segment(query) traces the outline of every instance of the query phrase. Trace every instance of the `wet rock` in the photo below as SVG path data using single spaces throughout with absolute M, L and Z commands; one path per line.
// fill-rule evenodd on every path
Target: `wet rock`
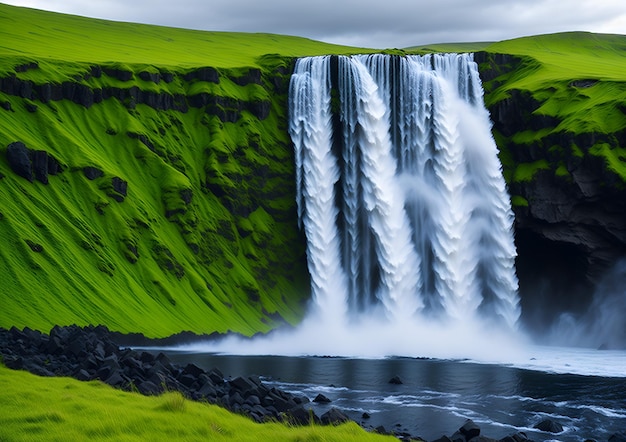
M 331 401 L 331 400 L 322 394 L 320 392 L 313 400 L 313 402 L 320 403 L 330 403 Z
M 609 437 L 608 442 L 626 442 L 626 429 L 625 431 L 621 431 L 613 434 Z
M 459 432 L 464 435 L 467 440 L 469 440 L 479 436 L 480 434 L 480 429 L 478 425 L 470 419 L 468 419 L 463 426 L 459 428 Z
M 350 418 L 344 413 L 338 409 L 333 406 L 331 409 L 322 415 L 320 419 L 322 424 L 327 425 L 335 425 L 343 423 L 350 421 Z
M 312 423 L 320 423 L 320 421 L 316 414 L 311 410 L 306 409 L 302 406 L 298 406 L 289 410 L 285 413 L 285 417 L 286 421 L 292 424 L 299 425 L 308 425 Z
M 467 440 L 464 434 L 459 431 L 457 431 L 451 435 L 450 438 L 452 442 L 466 442 Z
M 400 377 L 396 375 L 389 380 L 389 384 L 399 385 L 403 384 L 403 382 Z
M 255 385 L 250 380 L 243 377 L 238 377 L 234 379 L 229 381 L 229 384 L 236 389 L 241 392 L 245 394 L 246 393 L 254 390 L 255 389 Z
M 553 433 L 559 433 L 563 431 L 563 428 L 561 424 L 551 419 L 545 419 L 534 426 L 534 428 L 538 429 L 541 431 Z
M 137 388 L 140 393 L 144 395 L 157 395 L 161 393 L 162 389 L 157 385 L 150 381 L 141 381 L 137 386 Z
M 375 427 L 374 432 L 375 432 L 379 434 L 386 435 L 390 434 L 389 433 L 386 428 L 382 425 Z

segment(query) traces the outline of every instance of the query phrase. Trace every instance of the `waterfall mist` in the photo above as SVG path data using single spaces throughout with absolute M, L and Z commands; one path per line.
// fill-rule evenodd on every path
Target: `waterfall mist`
M 495 145 L 476 64 L 468 53 L 401 57 L 377 54 L 373 55 L 299 58 L 291 80 L 289 102 L 290 117 L 289 130 L 295 149 L 298 216 L 307 238 L 307 256 L 312 296 L 307 316 L 300 326 L 250 340 L 228 338 L 212 346 L 212 350 L 245 354 L 327 355 L 368 357 L 395 356 L 490 359 L 496 355 L 501 359 L 521 342 L 517 328 L 520 312 L 514 263 L 516 254 L 512 230 L 513 216 Z
M 626 349 L 626 301 L 626 289 L 623 284 L 626 279 L 626 260 L 620 260 L 601 279 L 595 289 L 590 305 L 581 313 L 562 313 L 546 335 L 537 337 L 538 341 L 553 345 L 572 346 L 577 346 L 600 349 Z

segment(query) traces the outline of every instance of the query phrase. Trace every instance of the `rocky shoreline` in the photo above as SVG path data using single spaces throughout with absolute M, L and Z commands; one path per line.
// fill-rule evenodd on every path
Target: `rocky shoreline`
M 129 391 L 137 391 L 145 395 L 157 395 L 167 391 L 178 391 L 191 400 L 200 400 L 221 406 L 233 412 L 243 414 L 258 422 L 279 421 L 297 425 L 306 425 L 312 422 L 324 425 L 338 424 L 350 420 L 342 411 L 334 407 L 319 417 L 308 408 L 309 398 L 295 395 L 266 385 L 256 376 L 227 379 L 217 368 L 207 371 L 193 364 L 183 366 L 172 363 L 165 354 L 130 349 L 120 345 L 121 340 L 127 346 L 133 337 L 111 332 L 104 326 L 88 327 L 69 326 L 65 327 L 56 326 L 47 334 L 27 328 L 20 330 L 14 327 L 8 330 L 0 327 L 0 357 L 7 368 L 25 370 L 40 376 L 68 376 L 82 381 L 99 380 L 111 386 Z M 469 419 L 463 426 L 449 436 L 444 436 L 432 442 L 482 442 L 497 441 L 480 434 L 480 428 Z M 386 434 L 393 434 L 403 440 L 422 440 L 417 437 L 406 433 L 390 432 L 381 427 L 370 430 Z M 525 442 L 529 440 L 525 433 L 520 432 L 502 439 L 499 442 Z M 609 442 L 626 442 L 626 434 L 618 433 L 610 437 Z M 544 431 L 558 432 L 558 423 L 546 421 Z M 149 342 L 143 338 L 142 344 Z

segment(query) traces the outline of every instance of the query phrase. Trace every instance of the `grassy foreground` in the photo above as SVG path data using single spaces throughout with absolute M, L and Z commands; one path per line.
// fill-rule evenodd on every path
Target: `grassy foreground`
M 368 433 L 354 422 L 337 426 L 320 426 L 294 427 L 279 423 L 257 424 L 245 417 L 233 414 L 217 406 L 185 400 L 178 392 L 170 392 L 157 397 L 148 397 L 115 389 L 98 381 L 82 382 L 68 378 L 43 378 L 21 371 L 10 370 L 0 364 L 0 401 L 2 408 L 0 415 L 0 441 L 6 442 L 29 441 L 85 441 L 89 440 L 134 441 L 140 440 L 149 441 L 166 440 L 189 441 L 368 441 L 394 440 L 394 438 Z

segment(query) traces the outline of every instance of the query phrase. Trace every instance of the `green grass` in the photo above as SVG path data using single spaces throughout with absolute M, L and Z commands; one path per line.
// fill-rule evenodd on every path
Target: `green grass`
M 543 151 L 544 162 L 515 164 L 507 154 L 501 154 L 506 176 L 512 181 L 528 181 L 538 169 L 549 169 L 560 179 L 569 179 L 569 174 L 564 164 L 573 158 L 582 158 L 587 155 L 602 156 L 606 168 L 626 183 L 626 158 L 622 154 L 623 146 L 619 146 L 619 134 L 626 129 L 626 36 L 577 32 L 572 32 L 528 37 L 488 44 L 484 49 L 487 53 L 509 54 L 517 57 L 518 61 L 502 71 L 501 75 L 485 84 L 485 101 L 489 107 L 494 108 L 509 97 L 514 90 L 521 91 L 534 99 L 536 109 L 527 110 L 537 117 L 552 119 L 555 123 L 534 131 L 530 127 L 507 138 L 496 134 L 501 151 L 531 149 L 537 152 Z M 595 138 L 598 134 L 607 143 L 597 145 L 588 145 L 582 140 Z M 559 144 L 557 151 L 554 147 L 555 143 Z
M 323 43 L 305 38 L 268 34 L 198 31 L 139 24 L 107 21 L 16 7 L 0 4 L 0 57 L 23 57 L 36 60 L 54 60 L 93 63 L 111 63 L 181 68 L 185 67 L 206 66 L 231 68 L 246 66 L 258 66 L 258 58 L 267 54 L 278 54 L 287 57 L 368 51 L 373 51 Z
M 316 426 L 294 427 L 279 423 L 257 424 L 245 417 L 233 414 L 215 405 L 189 401 L 176 392 L 171 392 L 155 397 L 148 397 L 114 389 L 98 381 L 81 382 L 68 378 L 43 378 L 21 371 L 10 370 L 0 365 L 0 401 L 2 408 L 0 415 L 0 440 L 9 442 L 28 441 L 135 441 L 139 440 L 216 441 L 357 441 L 376 441 L 395 440 L 390 436 L 383 436 L 367 432 L 354 423 L 337 426 Z
M 486 86 L 489 91 L 486 101 L 489 106 L 508 96 L 507 92 L 516 89 L 530 92 L 541 104 L 535 113 L 556 117 L 562 122 L 553 130 L 557 132 L 587 133 L 592 132 L 610 133 L 626 128 L 626 122 L 618 105 L 626 101 L 626 82 L 625 84 L 626 58 L 623 54 L 626 49 L 626 36 L 575 32 L 528 37 L 495 43 L 486 46 L 484 50 L 493 53 L 511 54 L 522 58 L 522 64 L 503 78 L 497 79 L 497 87 Z
M 406 50 L 411 52 L 415 51 L 420 52 L 455 52 L 457 53 L 474 52 L 485 50 L 492 42 L 463 42 L 459 43 L 439 43 L 420 46 L 417 46 L 406 48 Z

